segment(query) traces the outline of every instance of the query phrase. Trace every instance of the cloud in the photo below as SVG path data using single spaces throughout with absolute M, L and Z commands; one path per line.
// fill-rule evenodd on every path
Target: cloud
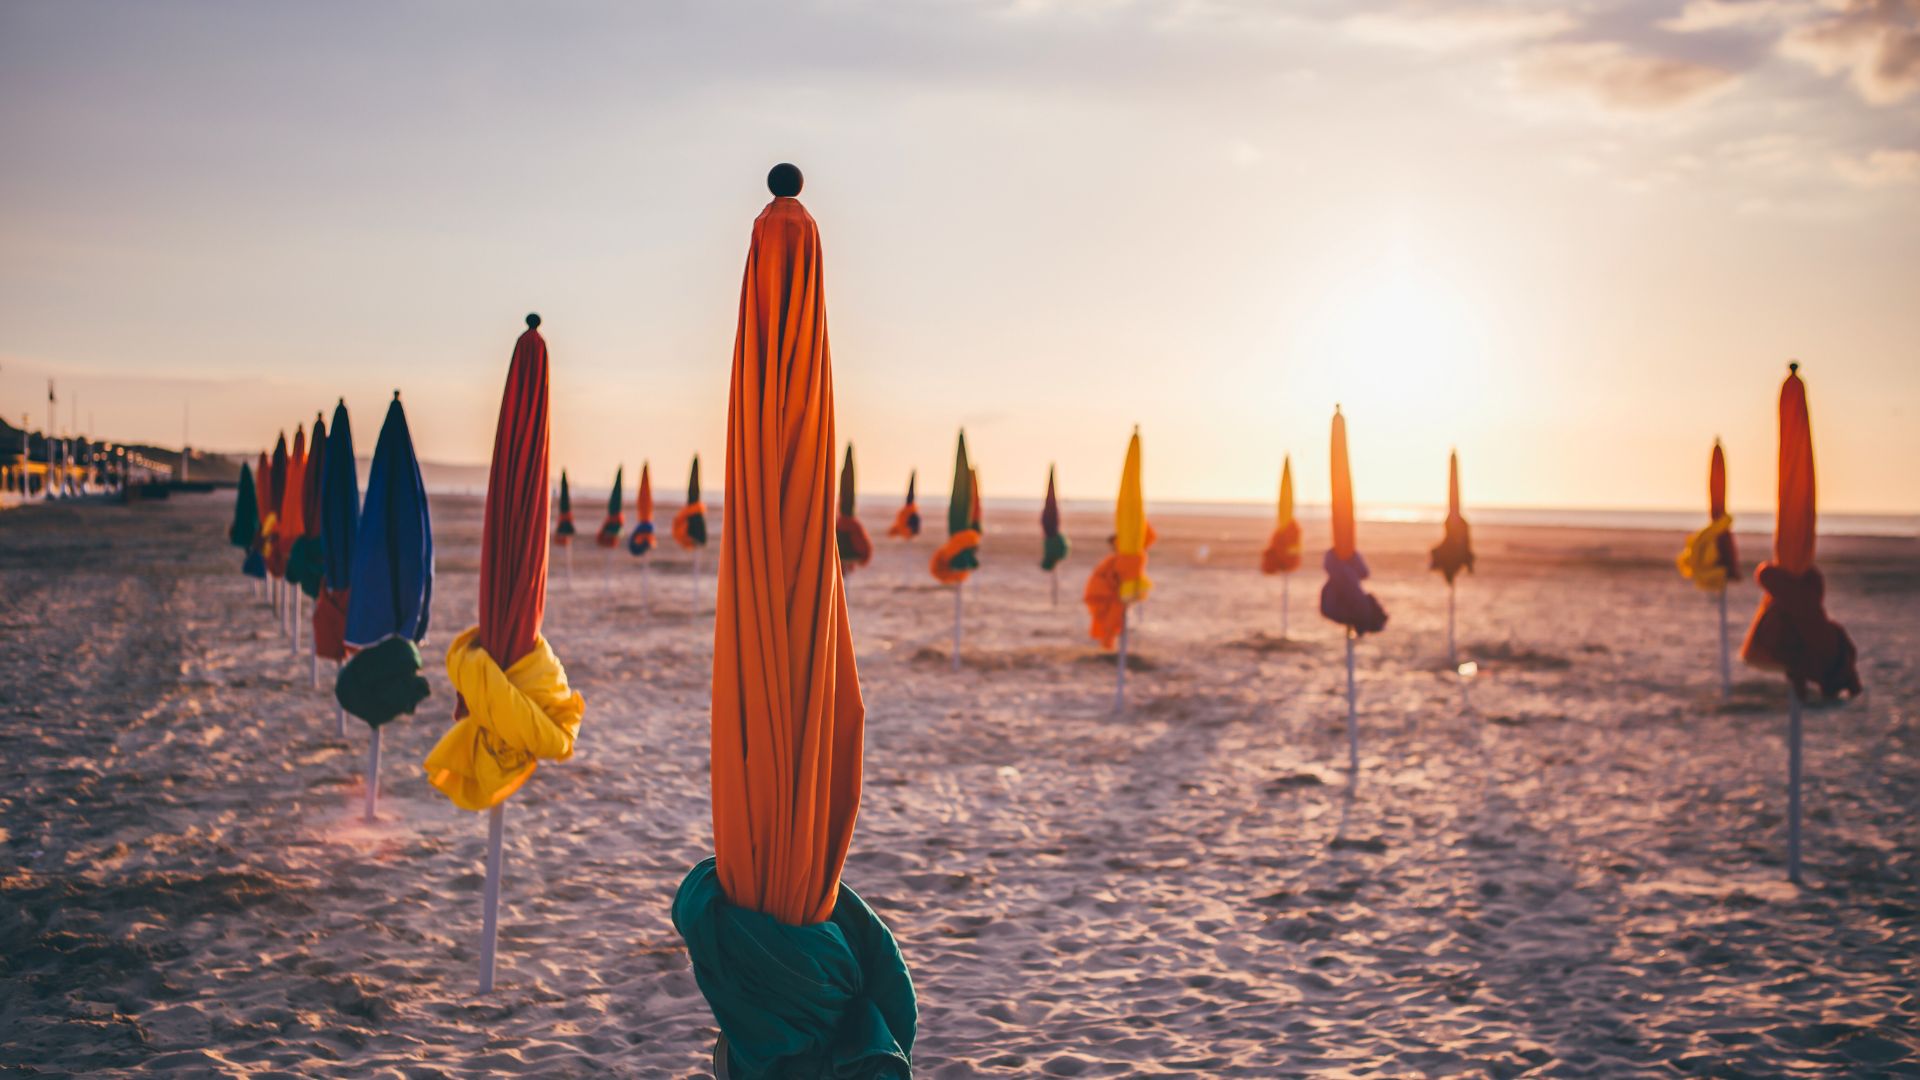
M 1692 33 L 1756 27 L 1770 27 L 1785 24 L 1808 10 L 1808 5 L 1800 0 L 1690 0 L 1678 15 L 1657 24 L 1663 29 L 1678 33 Z
M 1861 156 L 1848 156 L 1835 159 L 1834 166 L 1841 177 L 1854 185 L 1865 188 L 1879 188 L 1920 184 L 1920 150 L 1880 148 Z
M 1528 50 L 1518 61 L 1515 69 L 1522 84 L 1535 90 L 1583 96 L 1609 109 L 1627 112 L 1655 112 L 1687 106 L 1729 89 L 1740 78 L 1736 72 L 1706 64 L 1639 53 L 1616 41 L 1549 43 Z
M 1546 39 L 1564 33 L 1579 25 L 1567 11 L 1499 5 L 1408 4 L 1387 10 L 1363 13 L 1346 18 L 1342 25 L 1357 36 L 1391 44 L 1436 51 Z
M 1920 0 L 1831 0 L 1826 14 L 1788 30 L 1779 43 L 1780 53 L 1807 64 L 1826 75 L 1849 74 L 1854 88 L 1866 102 L 1877 105 L 1895 105 L 1920 91 Z

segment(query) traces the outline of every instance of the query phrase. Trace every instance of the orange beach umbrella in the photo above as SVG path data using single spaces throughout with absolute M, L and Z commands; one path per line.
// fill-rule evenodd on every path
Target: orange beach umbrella
M 907 1076 L 916 1013 L 910 981 L 886 925 L 840 880 L 861 798 L 864 709 L 835 543 L 834 406 L 819 230 L 798 199 L 799 170 L 781 165 L 769 179 L 775 196 L 755 221 L 743 280 L 730 390 L 723 517 L 713 651 L 711 765 L 715 858 L 695 866 L 676 895 L 672 914 L 722 1034 L 716 1065 L 740 1076 Z

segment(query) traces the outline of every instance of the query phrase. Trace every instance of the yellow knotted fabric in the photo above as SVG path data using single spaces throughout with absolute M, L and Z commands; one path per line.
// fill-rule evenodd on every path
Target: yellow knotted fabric
M 1719 539 L 1733 527 L 1730 515 L 1722 514 L 1702 529 L 1690 535 L 1685 546 L 1675 560 L 1680 573 L 1702 590 L 1713 592 L 1726 588 L 1728 581 L 1727 569 L 1720 559 Z
M 511 796 L 533 774 L 539 760 L 563 761 L 570 758 L 584 712 L 584 699 L 568 685 L 565 670 L 544 637 L 536 636 L 533 649 L 504 671 L 476 642 L 478 626 L 459 634 L 447 651 L 447 670 L 454 687 L 466 705 L 467 713 L 442 737 L 424 761 L 429 781 L 462 810 L 487 810 Z

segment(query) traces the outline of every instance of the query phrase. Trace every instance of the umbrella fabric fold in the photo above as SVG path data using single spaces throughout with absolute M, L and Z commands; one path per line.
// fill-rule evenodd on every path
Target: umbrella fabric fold
M 1471 573 L 1474 566 L 1474 556 L 1471 545 L 1469 526 L 1461 510 L 1459 474 L 1457 453 L 1450 453 L 1449 465 L 1448 512 L 1443 525 L 1443 540 L 1430 551 L 1430 569 L 1441 572 L 1448 583 L 1452 584 L 1463 569 Z
M 921 517 L 918 510 L 915 493 L 917 470 L 911 471 L 905 504 L 897 511 L 889 530 L 889 536 L 904 539 L 911 539 L 918 536 L 921 528 Z
M 596 537 L 596 545 L 605 548 L 615 547 L 619 542 L 621 533 L 624 527 L 623 490 L 623 466 L 617 468 L 615 480 L 608 504 L 607 514 Z
M 271 481 L 268 487 L 269 497 L 262 515 L 262 534 L 261 551 L 270 575 L 275 578 L 284 578 L 286 552 L 279 542 L 280 528 L 279 523 L 287 481 L 289 466 L 289 456 L 286 438 L 283 431 L 279 436 L 272 454 L 269 474 Z
M 243 461 L 240 472 L 233 517 L 228 534 L 230 544 L 245 549 L 251 546 L 259 526 L 258 502 L 255 495 L 252 467 Z
M 671 523 L 671 532 L 677 544 L 683 549 L 690 550 L 705 546 L 707 542 L 706 509 L 701 497 L 699 470 L 699 459 L 697 455 L 693 459 L 686 502 Z
M 1716 439 L 1710 459 L 1709 482 L 1709 523 L 1691 535 L 1675 560 L 1680 574 L 1702 590 L 1716 592 L 1723 590 L 1738 574 L 1736 549 L 1732 528 L 1732 519 L 1726 508 L 1726 470 L 1724 454 L 1720 442 Z
M 1344 416 L 1337 407 L 1332 423 L 1331 484 L 1332 501 L 1331 513 L 1334 544 L 1322 561 L 1328 577 L 1321 593 L 1320 609 L 1323 616 L 1362 635 L 1382 630 L 1388 620 L 1381 603 L 1364 589 L 1363 583 L 1369 575 L 1369 570 L 1356 545 L 1355 513 Z
M 714 634 L 711 754 L 716 859 L 693 868 L 676 895 L 674 917 L 721 1030 L 734 1077 L 907 1077 L 916 1013 L 912 990 L 889 933 L 840 881 L 859 806 L 864 712 L 835 541 L 834 407 L 819 229 L 800 203 L 776 187 L 776 197 L 756 219 L 745 269 L 730 389 L 724 510 Z
M 910 1048 L 917 1025 L 917 1003 L 911 979 L 891 930 L 851 888 L 842 883 L 828 921 L 797 927 L 727 901 L 712 858 L 697 865 L 677 892 L 672 911 L 674 927 L 687 942 L 696 981 L 726 1036 L 729 1073 L 735 1078 L 817 1077 L 907 1078 L 911 1075 Z
M 319 596 L 325 572 L 320 503 L 325 450 L 328 434 L 322 418 L 316 415 L 312 437 L 307 448 L 305 466 L 302 472 L 301 501 L 301 534 L 292 541 L 288 561 L 288 578 L 312 599 Z
M 554 546 L 569 547 L 572 537 L 578 533 L 573 519 L 569 483 L 566 471 L 562 469 L 560 483 L 558 517 L 553 539 Z
M 1812 686 L 1826 699 L 1857 695 L 1863 690 L 1857 670 L 1857 650 L 1849 635 L 1824 610 L 1824 579 L 1814 562 L 1816 510 L 1814 459 L 1805 387 L 1794 365 L 1779 397 L 1779 454 L 1778 503 L 1773 559 L 1762 563 L 1755 574 L 1763 594 L 1741 650 L 1741 659 L 1753 667 L 1785 673 L 1799 698 L 1806 699 Z
M 1061 517 L 1056 491 L 1055 469 L 1050 464 L 1046 493 L 1040 520 L 1043 537 L 1043 548 L 1040 566 L 1043 571 L 1051 571 L 1068 557 L 1071 545 L 1061 529 Z
M 322 588 L 313 612 L 313 640 L 316 656 L 340 662 L 346 658 L 345 637 L 347 609 L 349 605 L 354 546 L 360 518 L 359 478 L 349 417 L 343 400 L 337 404 L 328 430 L 320 478 L 319 523 L 323 561 Z
M 653 502 L 650 480 L 650 466 L 644 462 L 636 500 L 636 525 L 628 540 L 628 550 L 632 555 L 641 556 L 652 550 L 655 540 L 655 527 L 653 523 Z
M 584 699 L 569 686 L 564 668 L 541 633 L 549 563 L 547 484 L 550 446 L 549 357 L 535 316 L 528 316 L 528 329 L 518 338 L 509 368 L 496 430 L 483 528 L 477 624 L 458 635 L 446 654 L 447 671 L 458 695 L 455 722 L 424 760 L 428 780 L 463 810 L 487 810 L 508 798 L 531 776 L 540 760 L 563 761 L 571 755 L 584 712 Z
M 427 498 L 404 411 L 396 391 L 377 440 L 354 546 L 344 639 L 345 647 L 359 650 L 343 668 L 336 682 L 336 699 L 349 712 L 376 726 L 414 709 L 429 693 L 416 643 L 425 639 L 429 624 L 434 568 L 431 523 Z
M 963 430 L 958 439 L 954 476 L 947 517 L 949 539 L 930 556 L 930 572 L 940 583 L 956 585 L 966 580 L 972 570 L 979 568 L 978 551 L 981 535 L 978 525 L 977 498 L 974 489 L 976 474 L 969 465 L 965 438 Z
M 847 448 L 839 482 L 838 509 L 835 526 L 836 542 L 843 573 L 869 564 L 873 553 L 872 542 L 863 524 L 857 518 L 855 508 L 855 481 L 853 451 L 850 443 Z
M 1279 493 L 1276 524 L 1261 558 L 1261 571 L 1268 575 L 1293 573 L 1300 566 L 1302 557 L 1302 532 L 1294 511 L 1294 495 L 1289 456 L 1284 457 Z

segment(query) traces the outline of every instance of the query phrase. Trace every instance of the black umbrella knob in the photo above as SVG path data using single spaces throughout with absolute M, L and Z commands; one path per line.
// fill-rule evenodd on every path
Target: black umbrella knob
M 531 313 L 526 316 L 525 320 L 526 324 L 529 329 L 536 329 L 541 325 L 542 319 L 537 313 Z
M 804 180 L 802 173 L 797 167 L 789 163 L 779 163 L 772 168 L 767 177 L 767 184 L 771 193 L 777 197 L 797 197 L 803 188 Z

